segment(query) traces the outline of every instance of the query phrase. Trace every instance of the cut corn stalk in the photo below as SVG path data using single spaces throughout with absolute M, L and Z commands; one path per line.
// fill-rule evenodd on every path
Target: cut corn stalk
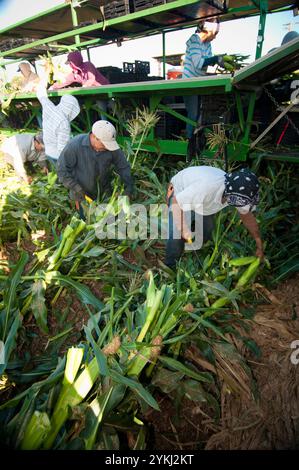
M 48 415 L 44 412 L 34 411 L 30 420 L 25 430 L 24 437 L 21 444 L 21 450 L 34 450 L 39 449 L 49 432 L 51 428 L 51 424 Z

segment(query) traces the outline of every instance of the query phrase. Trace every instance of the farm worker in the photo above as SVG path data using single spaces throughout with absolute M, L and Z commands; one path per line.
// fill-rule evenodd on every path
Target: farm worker
M 28 133 L 21 133 L 7 138 L 2 144 L 0 148 L 4 155 L 6 162 L 12 165 L 18 177 L 29 185 L 30 181 L 30 177 L 28 176 L 24 165 L 27 161 L 31 167 L 33 162 L 37 163 L 42 170 L 46 173 L 47 171 L 47 164 L 44 150 L 44 146 L 42 133 L 38 133 L 35 135 Z
M 125 185 L 125 195 L 131 196 L 133 189 L 133 183 L 130 166 L 123 152 L 120 148 L 116 140 L 116 129 L 111 123 L 105 120 L 99 120 L 94 123 L 90 133 L 76 136 L 68 143 L 59 158 L 57 169 L 59 179 L 70 192 L 70 198 L 76 201 L 76 207 L 79 208 L 79 203 L 84 200 L 85 196 L 92 199 L 97 199 L 99 189 L 100 195 L 111 194 L 111 171 L 113 166 Z M 80 213 L 82 217 L 82 209 Z
M 177 173 L 171 180 L 167 193 L 169 226 L 169 232 L 166 250 L 165 264 L 173 269 L 184 251 L 186 241 L 191 244 L 193 236 L 199 250 L 203 242 L 210 238 L 213 228 L 213 215 L 229 205 L 236 208 L 244 225 L 256 242 L 256 256 L 263 258 L 263 246 L 257 222 L 253 213 L 259 200 L 259 183 L 256 175 L 246 168 L 230 173 L 226 173 L 220 169 L 209 166 L 193 166 L 185 169 Z M 191 226 L 195 223 L 194 233 L 192 235 Z
M 49 90 L 55 90 L 71 86 L 73 84 L 77 83 L 84 87 L 93 87 L 97 86 L 106 85 L 110 83 L 97 69 L 90 61 L 83 62 L 83 58 L 80 51 L 75 51 L 68 54 L 66 63 L 70 65 L 72 72 L 66 76 L 64 83 L 54 83 Z
M 102 75 L 94 65 L 94 64 L 89 61 L 83 62 L 83 58 L 80 51 L 76 51 L 68 53 L 66 64 L 69 64 L 72 70 L 72 72 L 66 77 L 64 82 L 60 84 L 56 82 L 49 89 L 50 91 L 59 89 L 67 87 L 73 84 L 79 84 L 83 87 L 96 87 L 109 84 L 108 79 Z M 99 108 L 100 114 L 102 119 L 105 119 L 105 112 L 107 112 L 108 106 L 108 100 L 101 100 L 97 99 L 95 103 Z
M 215 39 L 219 31 L 219 23 L 210 21 L 200 21 L 194 34 L 191 35 L 186 44 L 186 49 L 182 79 L 198 77 L 206 75 L 207 66 L 219 64 L 223 66 L 223 60 L 221 55 L 212 56 L 211 42 Z M 197 94 L 183 97 L 185 104 L 188 118 L 194 121 L 197 121 L 199 117 L 201 100 Z M 187 155 L 190 158 L 194 157 L 196 152 L 195 145 L 194 126 L 190 124 L 187 124 L 186 131 L 189 142 L 188 146 Z
M 39 81 L 39 78 L 37 74 L 32 71 L 31 65 L 29 61 L 21 61 L 19 65 L 18 71 L 22 73 L 23 77 L 22 83 L 21 86 L 21 91 L 26 93 L 29 92 L 33 92 L 35 91 Z
M 281 45 L 282 46 L 283 46 L 293 40 L 298 38 L 299 36 L 299 34 L 295 31 L 289 31 L 289 32 L 285 34 L 282 40 Z M 276 46 L 268 51 L 268 53 L 272 52 L 278 49 Z
M 77 99 L 71 95 L 63 95 L 58 105 L 56 105 L 48 98 L 45 86 L 41 83 L 37 90 L 37 96 L 42 106 L 42 125 L 46 157 L 56 168 L 57 161 L 62 151 L 71 138 L 71 121 L 75 119 L 80 112 L 80 107 Z

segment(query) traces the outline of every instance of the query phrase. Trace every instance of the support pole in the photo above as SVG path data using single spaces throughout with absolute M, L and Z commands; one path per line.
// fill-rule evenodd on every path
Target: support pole
M 268 0 L 260 0 L 260 12 L 259 25 L 256 50 L 255 60 L 256 60 L 260 58 L 262 54 L 262 50 L 264 39 L 264 35 L 265 29 L 266 19 L 268 8 Z
M 167 78 L 166 77 L 166 59 L 165 54 L 166 56 L 165 45 L 165 32 L 162 32 L 162 47 L 163 63 L 163 79 Z
M 72 3 L 70 5 L 71 10 L 72 22 L 74 28 L 78 27 L 78 19 L 76 10 Z M 81 36 L 77 35 L 75 37 L 75 43 L 78 47 L 80 44 L 80 37 Z

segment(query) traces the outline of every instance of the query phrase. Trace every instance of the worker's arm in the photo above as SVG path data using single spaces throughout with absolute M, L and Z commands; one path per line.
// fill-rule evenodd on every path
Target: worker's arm
M 181 209 L 179 205 L 175 196 L 172 196 L 171 207 L 174 223 L 179 233 L 181 233 L 182 238 L 186 240 L 190 240 L 192 237 L 192 235 L 188 226 L 185 219 L 184 213 Z
M 18 177 L 25 181 L 27 183 L 29 182 L 27 174 L 24 165 L 23 161 L 27 160 L 21 149 L 18 147 L 19 148 L 15 148 L 12 156 L 13 158 L 13 166 L 16 173 Z
M 87 76 L 88 77 L 86 81 L 83 83 L 83 87 L 100 86 L 100 84 L 98 84 L 94 73 L 90 70 L 89 69 Z M 98 85 L 95 85 L 96 84 Z
M 70 140 L 71 136 L 71 133 L 70 124 L 65 122 L 62 122 L 59 127 L 57 131 L 57 148 L 59 155 L 60 155 Z
M 69 86 L 73 83 L 77 83 L 77 81 L 73 73 L 70 73 L 70 74 L 66 76 L 64 82 L 62 83 L 55 82 L 49 89 L 50 91 L 53 90 L 61 89 Z
M 57 173 L 60 181 L 65 187 L 69 189 L 75 193 L 75 199 L 79 201 L 84 200 L 84 193 L 83 189 L 78 182 L 74 179 L 73 175 L 73 171 L 77 164 L 77 156 L 76 152 L 71 143 L 69 143 L 64 149 L 61 154 L 58 160 L 57 165 Z
M 130 165 L 121 149 L 112 152 L 113 156 L 113 163 L 115 167 L 115 169 L 117 173 L 120 177 L 124 184 L 125 188 L 125 194 L 130 196 L 133 192 L 133 179 L 131 175 L 131 170 Z
M 256 243 L 256 254 L 259 258 L 263 258 L 264 255 L 263 250 L 263 245 L 259 229 L 258 224 L 254 215 L 251 211 L 246 214 L 239 214 L 242 221 L 242 222 L 249 232 Z

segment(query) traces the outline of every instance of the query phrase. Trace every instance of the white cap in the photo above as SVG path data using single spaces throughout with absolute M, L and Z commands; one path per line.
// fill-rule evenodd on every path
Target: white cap
M 107 149 L 108 150 L 112 151 L 116 150 L 120 148 L 117 142 L 116 141 L 116 130 L 114 126 L 109 122 L 105 120 L 99 120 L 94 123 L 92 127 L 92 132 L 103 144 Z

